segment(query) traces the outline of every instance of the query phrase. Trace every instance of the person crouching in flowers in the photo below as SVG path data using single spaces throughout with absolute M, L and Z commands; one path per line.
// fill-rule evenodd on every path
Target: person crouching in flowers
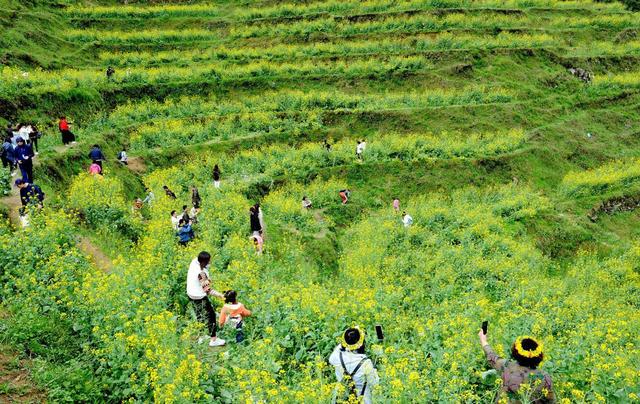
M 496 403 L 505 395 L 509 403 L 522 403 L 523 396 L 521 388 L 528 392 L 524 401 L 530 403 L 555 403 L 555 397 L 550 376 L 546 372 L 536 369 L 544 359 L 543 344 L 528 336 L 518 337 L 511 348 L 511 359 L 504 359 L 499 357 L 487 342 L 487 335 L 480 329 L 479 338 L 489 364 L 501 374 L 502 382 L 501 393 L 496 399 Z
M 338 395 L 336 391 L 334 402 L 340 401 L 349 402 L 355 399 L 360 400 L 366 404 L 372 403 L 372 390 L 379 382 L 378 374 L 371 360 L 365 355 L 365 332 L 356 326 L 346 330 L 343 334 L 341 343 L 334 350 L 329 359 L 329 363 L 335 367 L 335 371 L 338 382 L 343 384 L 345 389 L 342 400 L 338 400 Z
M 243 323 L 244 318 L 251 316 L 251 312 L 245 308 L 245 306 L 237 301 L 237 292 L 233 290 L 228 290 L 224 292 L 224 297 L 225 303 L 221 310 L 219 321 L 219 326 L 222 327 L 228 324 L 232 326 L 236 329 L 236 342 L 239 343 L 244 340 Z

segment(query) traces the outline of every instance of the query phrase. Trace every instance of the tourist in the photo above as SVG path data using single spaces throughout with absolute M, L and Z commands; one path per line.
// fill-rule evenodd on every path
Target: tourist
M 511 348 L 511 360 L 500 358 L 488 343 L 486 331 L 481 329 L 478 335 L 484 352 L 491 367 L 500 372 L 502 380 L 501 387 L 501 394 L 496 398 L 496 402 L 505 398 L 511 402 L 517 402 L 522 384 L 529 385 L 530 389 L 527 401 L 533 403 L 553 403 L 555 399 L 551 377 L 545 372 L 537 369 L 544 357 L 542 344 L 531 337 L 518 337 Z
M 126 152 L 126 149 L 123 147 L 121 151 L 118 153 L 117 158 L 119 162 L 123 165 L 128 165 L 128 156 Z
M 344 189 L 338 192 L 342 201 L 342 204 L 347 204 L 348 201 L 351 193 L 352 192 L 348 189 Z
M 260 236 L 262 231 L 262 228 L 260 224 L 260 220 L 258 214 L 258 213 L 255 208 L 255 206 L 251 206 L 249 210 L 250 220 L 250 230 L 253 236 L 257 236 L 256 235 Z
M 177 198 L 174 192 L 173 192 L 169 189 L 167 185 L 163 185 L 163 189 L 165 192 L 166 196 L 170 198 L 175 200 Z
M 42 137 L 42 133 L 39 131 L 35 125 L 33 125 L 32 127 L 31 125 L 31 130 L 28 135 L 28 144 L 31 145 L 34 150 L 34 154 L 38 156 L 38 139 Z
M 392 205 L 395 213 L 399 213 L 400 209 L 400 202 L 398 198 L 396 196 L 393 200 L 393 201 Z
M 411 226 L 413 222 L 413 220 L 411 216 L 405 212 L 403 212 L 402 217 L 402 221 L 403 223 L 405 228 L 407 228 Z
M 221 188 L 220 187 L 220 170 L 217 164 L 214 167 L 213 171 L 213 175 L 214 187 L 217 189 Z
M 258 255 L 262 255 L 264 242 L 263 238 L 259 235 L 254 234 L 249 238 L 253 241 L 257 256 Z
M 30 145 L 27 145 L 22 137 L 17 137 L 17 146 L 14 150 L 14 153 L 17 164 L 20 169 L 22 176 L 23 180 L 28 183 L 34 181 L 33 174 L 33 160 L 34 154 L 33 150 Z
M 228 324 L 232 326 L 236 329 L 235 339 L 238 344 L 244 340 L 243 325 L 245 318 L 251 316 L 251 311 L 247 310 L 243 304 L 237 301 L 237 292 L 233 290 L 224 291 L 224 297 L 225 303 L 221 309 L 219 321 L 219 326 L 222 327 Z
M 15 185 L 19 188 L 20 198 L 22 206 L 27 206 L 31 205 L 33 206 L 42 207 L 45 195 L 39 186 L 34 184 L 29 183 L 21 179 L 15 179 Z
M 359 160 L 362 160 L 362 156 L 366 148 L 366 143 L 364 140 L 360 140 L 357 142 L 356 151 L 356 155 Z
M 12 171 L 16 168 L 15 154 L 15 150 L 10 137 L 6 136 L 2 145 L 1 156 L 2 163 L 3 167 L 7 168 L 11 171 L 11 176 L 15 176 L 15 172 Z
M 74 134 L 70 131 L 70 127 L 69 126 L 70 124 L 65 116 L 61 116 L 60 118 L 59 125 L 59 129 L 61 133 L 62 138 L 62 142 L 64 145 L 68 145 L 70 143 L 76 144 L 76 139 Z
M 101 176 L 102 172 L 102 169 L 99 164 L 95 161 L 93 161 L 89 168 L 89 174 L 93 175 L 100 174 Z
M 343 334 L 341 342 L 333 351 L 329 359 L 329 363 L 334 366 L 337 380 L 345 385 L 344 401 L 357 401 L 361 399 L 364 404 L 372 404 L 372 390 L 379 382 L 378 374 L 371 360 L 365 355 L 365 333 L 358 326 L 347 329 Z
M 181 215 L 180 213 L 179 218 L 183 219 L 186 221 L 190 221 L 191 219 L 188 211 L 188 207 L 187 205 L 183 205 Z
M 304 196 L 302 199 L 302 207 L 305 209 L 311 209 L 312 207 L 312 202 L 306 197 L 308 196 Z
M 217 337 L 217 326 L 215 312 L 207 296 L 212 296 L 220 298 L 225 298 L 222 294 L 213 289 L 210 282 L 210 277 L 208 269 L 211 260 L 211 256 L 208 252 L 202 251 L 190 264 L 187 276 L 186 287 L 186 291 L 189 298 L 194 306 L 197 320 L 207 325 L 210 338 L 209 346 L 213 347 L 225 345 L 225 341 Z
M 187 246 L 187 245 L 194 237 L 194 233 L 192 227 L 192 222 L 187 219 L 182 218 L 179 220 L 177 234 L 179 240 L 179 244 L 183 246 Z
M 170 216 L 171 214 L 171 221 L 173 229 L 176 231 L 178 230 L 178 226 L 180 221 L 180 219 L 178 216 L 176 211 L 174 210 L 172 210 Z
M 108 81 L 111 81 L 115 72 L 115 70 L 112 66 L 108 66 L 107 70 L 106 71 L 106 76 Z
M 266 228 L 265 225 L 263 215 L 263 211 L 262 211 L 259 203 L 256 203 L 254 206 L 255 210 L 257 213 L 258 218 L 260 225 L 261 230 L 260 231 L 260 235 L 264 235 L 265 229 Z
M 152 205 L 155 199 L 155 196 L 151 189 L 147 189 L 148 192 L 144 200 L 143 201 L 144 203 L 149 205 L 150 206 Z
M 101 170 L 103 168 L 102 166 L 102 162 L 107 160 L 106 159 L 102 151 L 99 146 L 100 145 L 94 144 L 88 155 L 90 159 L 100 166 Z
M 193 185 L 191 190 L 192 204 L 194 208 L 198 209 L 200 208 L 201 200 L 198 189 L 195 185 Z

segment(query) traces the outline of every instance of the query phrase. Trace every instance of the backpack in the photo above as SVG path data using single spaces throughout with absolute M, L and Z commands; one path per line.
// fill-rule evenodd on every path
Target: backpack
M 344 375 L 342 380 L 346 387 L 345 394 L 342 399 L 337 401 L 347 402 L 351 402 L 350 397 L 359 397 L 364 395 L 367 385 L 366 379 L 359 394 L 356 388 L 355 382 L 353 377 L 355 376 L 361 367 L 368 358 L 364 357 L 356 366 L 352 372 L 348 372 L 345 364 L 343 358 L 343 352 L 341 351 L 339 355 L 340 357 L 340 362 L 343 369 Z

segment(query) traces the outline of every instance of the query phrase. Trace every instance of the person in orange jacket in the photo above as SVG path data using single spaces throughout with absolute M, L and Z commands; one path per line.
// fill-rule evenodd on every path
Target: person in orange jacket
M 220 328 L 227 324 L 234 326 L 236 330 L 236 342 L 239 343 L 244 340 L 243 323 L 244 318 L 251 316 L 251 311 L 247 310 L 243 304 L 237 301 L 237 292 L 234 290 L 228 290 L 224 292 L 224 297 L 225 303 L 221 310 L 219 321 Z

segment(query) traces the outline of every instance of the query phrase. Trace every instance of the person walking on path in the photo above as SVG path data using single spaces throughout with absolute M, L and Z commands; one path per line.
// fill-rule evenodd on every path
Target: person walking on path
M 28 144 L 31 145 L 34 150 L 35 155 L 38 155 L 38 142 L 39 138 L 41 138 L 42 134 L 35 125 L 31 125 L 31 130 L 28 135 Z
M 537 368 L 544 359 L 543 348 L 542 344 L 533 338 L 528 336 L 518 337 L 511 347 L 511 360 L 499 357 L 487 341 L 487 334 L 481 328 L 478 335 L 487 360 L 490 366 L 502 375 L 501 393 L 496 398 L 495 402 L 501 402 L 506 398 L 508 403 L 516 403 L 525 402 L 538 404 L 555 402 L 555 396 L 550 376 Z M 526 399 L 522 400 L 521 394 L 523 385 L 530 385 Z
M 256 252 L 257 255 L 262 255 L 263 251 L 263 246 L 264 242 L 263 238 L 259 235 L 253 234 L 250 238 L 253 242 Z
M 343 383 L 345 388 L 344 401 L 349 402 L 361 400 L 366 404 L 370 404 L 373 402 L 372 395 L 373 388 L 379 383 L 379 379 L 377 371 L 374 366 L 372 361 L 365 355 L 365 333 L 358 326 L 347 329 L 343 334 L 341 343 L 336 346 L 329 359 L 329 363 L 334 366 L 336 377 L 339 382 Z
M 214 187 L 217 189 L 221 188 L 220 187 L 220 170 L 218 165 L 216 164 L 214 167 L 213 171 L 213 175 Z
M 262 231 L 262 227 L 261 226 L 259 217 L 257 212 L 255 206 L 251 206 L 249 210 L 250 222 L 250 230 L 253 236 L 260 236 Z
M 20 198 L 22 206 L 27 206 L 31 205 L 36 206 L 41 208 L 42 207 L 45 195 L 44 193 L 38 185 L 32 184 L 22 180 L 23 179 L 15 179 L 15 185 L 19 188 Z
M 210 338 L 209 345 L 212 347 L 225 345 L 225 341 L 217 337 L 217 330 L 216 315 L 208 296 L 213 296 L 219 298 L 225 298 L 222 294 L 213 289 L 210 282 L 209 267 L 211 256 L 208 252 L 202 251 L 190 264 L 187 276 L 186 287 L 186 292 L 194 307 L 198 321 L 207 325 Z
M 33 160 L 34 154 L 33 150 L 30 145 L 26 144 L 24 139 L 18 136 L 17 142 L 17 146 L 15 149 L 15 158 L 22 175 L 23 180 L 26 182 L 33 182 Z
M 175 200 L 177 198 L 175 193 L 169 189 L 167 185 L 163 185 L 163 189 L 165 192 L 166 196 L 170 198 Z
M 143 201 L 144 203 L 149 205 L 149 206 L 153 205 L 154 199 L 155 201 L 155 196 L 152 190 L 151 189 L 147 189 L 148 192 L 144 200 Z
M 95 144 L 94 144 L 88 155 L 90 159 L 99 165 L 101 169 L 103 169 L 102 162 L 107 160 L 103 153 L 99 145 Z
M 15 154 L 15 150 L 10 137 L 6 136 L 2 145 L 1 156 L 2 163 L 3 167 L 7 168 L 11 171 L 11 176 L 15 176 L 14 170 L 16 166 Z
M 400 201 L 396 196 L 393 200 L 393 204 L 392 202 L 393 208 L 395 213 L 399 213 L 400 209 Z
M 349 189 L 344 189 L 340 191 L 339 190 L 339 194 L 343 205 L 347 203 L 349 199 L 351 192 Z
M 76 144 L 76 138 L 74 134 L 70 130 L 70 124 L 65 116 L 61 116 L 59 122 L 59 131 L 61 132 L 62 140 L 63 145 L 67 145 L 70 143 Z
M 192 206 L 196 209 L 200 209 L 201 202 L 201 198 L 199 194 L 199 192 L 196 186 L 194 185 L 193 184 L 191 191 L 192 202 Z
M 358 160 L 362 160 L 364 151 L 365 151 L 366 147 L 366 143 L 364 140 L 360 140 L 357 142 L 356 151 L 356 155 L 358 159 Z
M 126 152 L 126 149 L 123 147 L 121 151 L 118 153 L 117 157 L 119 162 L 123 165 L 128 165 L 128 156 Z
M 308 198 L 307 196 L 303 196 L 302 201 L 302 207 L 305 209 L 311 209 L 312 207 L 312 203 Z
M 244 338 L 243 327 L 245 318 L 251 316 L 251 311 L 247 310 L 243 304 L 237 301 L 237 292 L 234 290 L 229 290 L 224 292 L 224 297 L 225 303 L 220 312 L 219 326 L 223 328 L 226 324 L 233 326 L 236 330 L 235 338 L 237 343 L 243 342 Z

